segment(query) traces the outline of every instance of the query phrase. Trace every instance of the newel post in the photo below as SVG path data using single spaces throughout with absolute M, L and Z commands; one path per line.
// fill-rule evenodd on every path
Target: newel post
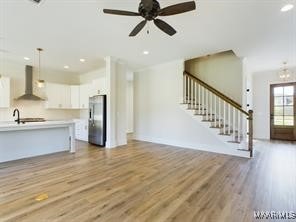
M 250 157 L 253 157 L 253 110 L 249 110 L 248 113 L 249 114 L 248 119 L 248 146 L 250 153 Z

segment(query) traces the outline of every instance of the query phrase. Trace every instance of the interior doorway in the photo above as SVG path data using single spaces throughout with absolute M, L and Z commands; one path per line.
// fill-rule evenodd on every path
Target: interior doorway
M 296 141 L 296 87 L 296 83 L 285 83 L 281 84 L 275 84 L 270 86 L 270 137 L 271 139 Z

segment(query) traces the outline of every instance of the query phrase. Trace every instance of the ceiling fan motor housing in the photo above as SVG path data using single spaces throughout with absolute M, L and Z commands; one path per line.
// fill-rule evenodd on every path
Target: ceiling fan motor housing
M 158 2 L 155 0 L 153 0 L 153 2 L 151 10 L 147 9 L 142 2 L 140 2 L 138 12 L 139 10 L 139 14 L 147 20 L 150 21 L 155 19 L 158 15 L 159 9 L 160 11 L 160 6 L 159 2 Z

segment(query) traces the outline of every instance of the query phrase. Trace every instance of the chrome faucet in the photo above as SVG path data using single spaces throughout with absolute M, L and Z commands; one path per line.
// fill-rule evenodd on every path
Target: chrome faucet
M 13 113 L 13 117 L 15 117 L 16 112 L 17 114 L 17 119 L 14 121 L 17 122 L 17 124 L 20 124 L 20 113 L 18 109 L 14 109 Z

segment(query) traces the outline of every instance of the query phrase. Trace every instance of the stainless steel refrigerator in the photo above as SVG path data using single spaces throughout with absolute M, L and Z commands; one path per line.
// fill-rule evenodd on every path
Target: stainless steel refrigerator
M 89 98 L 89 143 L 94 144 L 100 146 L 105 146 L 106 138 L 106 97 L 105 95 L 95 96 Z

